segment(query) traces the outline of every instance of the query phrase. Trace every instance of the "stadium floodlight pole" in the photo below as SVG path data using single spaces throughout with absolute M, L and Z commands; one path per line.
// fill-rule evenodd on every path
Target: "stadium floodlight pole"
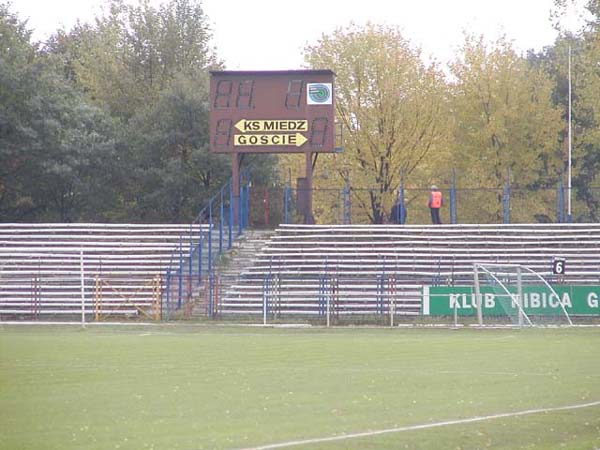
M 568 50 L 568 195 L 567 218 L 567 223 L 572 223 L 571 196 L 572 198 L 572 127 L 571 122 L 572 94 L 571 64 L 571 45 L 569 45 Z

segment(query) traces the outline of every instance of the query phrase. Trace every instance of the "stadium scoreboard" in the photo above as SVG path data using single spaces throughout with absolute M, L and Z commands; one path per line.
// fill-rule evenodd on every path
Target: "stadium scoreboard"
M 334 151 L 334 97 L 333 72 L 329 70 L 296 70 L 292 71 L 212 71 L 210 79 L 210 151 L 216 153 L 314 153 Z

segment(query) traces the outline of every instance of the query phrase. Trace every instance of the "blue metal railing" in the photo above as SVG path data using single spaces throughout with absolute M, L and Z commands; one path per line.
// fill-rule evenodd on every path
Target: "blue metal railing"
M 239 211 L 238 218 L 239 226 L 235 234 L 233 219 L 234 215 L 233 206 L 234 195 L 230 179 L 219 191 L 210 198 L 204 207 L 200 209 L 197 217 L 190 225 L 188 236 L 181 235 L 178 247 L 173 253 L 167 265 L 165 281 L 165 288 L 162 298 L 163 319 L 169 319 L 172 313 L 183 308 L 191 299 L 194 294 L 203 283 L 208 283 L 207 290 L 207 313 L 211 318 L 217 309 L 215 305 L 216 300 L 215 279 L 214 271 L 216 259 L 226 250 L 231 249 L 235 238 L 241 236 L 244 230 L 248 225 L 248 198 L 250 190 L 249 172 L 246 168 L 240 175 Z

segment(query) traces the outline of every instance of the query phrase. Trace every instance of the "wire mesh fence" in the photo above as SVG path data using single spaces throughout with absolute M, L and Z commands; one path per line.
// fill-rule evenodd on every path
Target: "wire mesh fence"
M 568 221 L 566 191 L 562 185 L 531 188 L 506 185 L 497 187 L 467 188 L 457 188 L 450 186 L 440 188 L 444 202 L 440 212 L 442 223 L 453 224 L 544 223 L 564 223 Z M 392 214 L 392 207 L 399 197 L 398 193 L 383 192 L 379 189 L 344 186 L 339 189 L 322 189 L 316 188 L 312 190 L 312 211 L 317 224 L 364 224 L 397 223 Z M 259 186 L 251 187 L 248 194 L 249 226 L 273 228 L 282 223 L 293 224 L 303 223 L 304 217 L 299 206 L 304 191 L 287 186 Z M 402 201 L 405 223 L 415 225 L 430 224 L 432 220 L 428 206 L 429 188 L 402 188 Z M 578 199 L 573 207 L 572 222 L 596 222 L 595 203 L 600 207 L 600 188 L 590 188 L 586 199 Z

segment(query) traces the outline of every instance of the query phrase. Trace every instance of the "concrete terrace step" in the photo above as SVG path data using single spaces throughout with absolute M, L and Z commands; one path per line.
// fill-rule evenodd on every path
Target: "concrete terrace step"
M 81 310 L 82 252 L 83 264 L 84 297 L 87 309 L 94 312 L 95 308 L 102 314 L 138 315 L 141 311 L 150 309 L 160 298 L 166 269 L 182 244 L 186 246 L 199 240 L 200 226 L 187 224 L 100 224 L 90 223 L 68 224 L 6 224 L 0 224 L 0 312 L 3 318 L 14 316 L 26 318 L 28 313 L 40 316 L 79 314 Z
M 339 303 L 348 305 L 348 311 L 369 312 L 391 298 L 396 301 L 397 311 L 419 312 L 421 298 L 420 285 L 456 281 L 471 283 L 474 263 L 518 263 L 532 268 L 550 278 L 553 257 L 567 258 L 567 270 L 562 282 L 600 283 L 600 224 L 520 224 L 516 225 L 451 225 L 437 226 L 343 225 L 335 226 L 281 225 L 255 256 L 251 264 L 240 273 L 239 280 L 230 286 L 221 301 L 222 314 L 261 311 L 266 297 L 276 299 L 282 311 L 318 314 L 318 304 L 324 297 L 339 298 Z M 330 293 L 331 278 L 338 278 L 335 295 Z M 400 284 L 412 285 L 413 289 L 401 288 Z M 376 283 L 387 283 L 384 289 Z

